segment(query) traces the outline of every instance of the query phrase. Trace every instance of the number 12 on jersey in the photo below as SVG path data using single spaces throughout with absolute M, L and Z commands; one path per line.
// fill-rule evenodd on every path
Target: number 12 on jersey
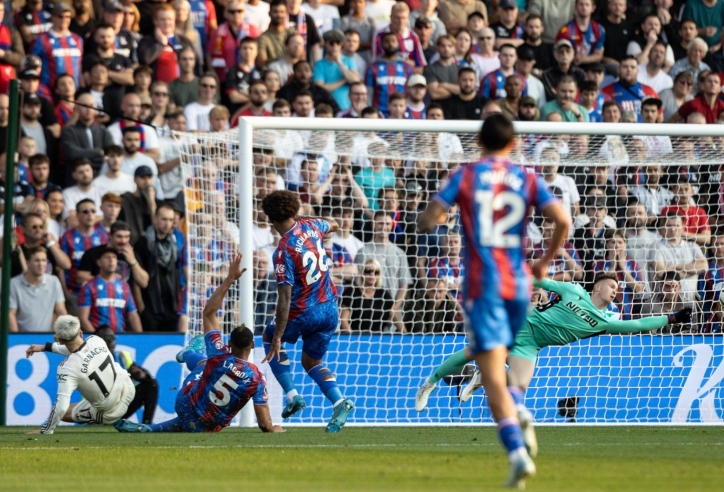
M 478 208 L 479 236 L 479 244 L 484 247 L 507 248 L 521 247 L 521 235 L 507 233 L 513 227 L 521 223 L 526 211 L 526 206 L 522 197 L 514 192 L 506 191 L 495 193 L 493 191 L 477 190 L 475 194 L 475 201 Z M 506 213 L 495 218 L 495 214 L 502 211 Z

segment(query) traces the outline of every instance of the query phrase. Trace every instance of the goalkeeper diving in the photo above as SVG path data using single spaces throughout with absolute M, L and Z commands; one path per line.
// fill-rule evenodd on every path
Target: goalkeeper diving
M 616 297 L 619 286 L 616 274 L 611 272 L 601 272 L 595 278 L 590 296 L 580 285 L 555 281 L 549 279 L 533 280 L 534 286 L 556 294 L 552 300 L 535 308 L 529 313 L 523 326 L 517 334 L 507 359 L 509 369 L 507 373 L 508 386 L 525 392 L 533 376 L 538 354 L 542 348 L 549 346 L 562 346 L 582 339 L 604 334 L 628 334 L 659 329 L 670 323 L 688 323 L 691 319 L 691 308 L 685 308 L 675 313 L 626 321 L 619 319 L 606 309 Z M 464 366 L 474 358 L 468 354 L 467 348 L 450 355 L 426 380 L 416 395 L 415 407 L 419 413 L 427 407 L 428 398 L 439 380 L 447 376 L 460 374 Z M 471 381 L 461 392 L 460 399 L 466 401 L 482 386 L 480 373 L 477 369 Z M 526 442 L 533 456 L 537 450 L 534 432 L 526 433 Z M 519 414 L 529 412 L 520 403 L 517 407 Z M 532 419 L 528 413 L 520 418 Z

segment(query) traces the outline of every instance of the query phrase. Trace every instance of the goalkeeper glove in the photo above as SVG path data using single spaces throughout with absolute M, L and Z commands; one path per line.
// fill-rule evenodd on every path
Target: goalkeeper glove
M 677 312 L 668 315 L 668 324 L 688 323 L 691 321 L 692 309 L 691 307 L 685 307 L 685 308 Z

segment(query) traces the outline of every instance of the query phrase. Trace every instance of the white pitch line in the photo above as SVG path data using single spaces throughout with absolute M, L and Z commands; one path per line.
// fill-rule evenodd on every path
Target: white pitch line
M 468 444 L 415 444 L 411 445 L 405 444 L 351 444 L 347 445 L 337 444 L 297 445 L 290 444 L 248 445 L 203 445 L 181 446 L 92 446 L 72 445 L 16 447 L 0 447 L 0 451 L 20 451 L 72 449 L 82 450 L 119 449 L 250 449 L 270 449 L 347 448 L 418 448 L 441 447 L 468 447 L 501 446 L 496 442 L 478 442 Z M 646 446 L 660 446 L 664 443 L 657 442 L 645 443 L 593 443 L 580 442 L 576 443 L 565 443 L 561 445 L 570 447 L 579 446 L 587 447 Z M 678 442 L 675 446 L 724 446 L 724 442 L 700 443 L 688 442 L 684 443 Z

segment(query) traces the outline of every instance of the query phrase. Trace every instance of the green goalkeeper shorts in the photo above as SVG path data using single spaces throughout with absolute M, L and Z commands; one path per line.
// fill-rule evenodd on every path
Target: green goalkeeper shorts
M 534 339 L 532 328 L 527 320 L 516 335 L 513 346 L 508 355 L 525 359 L 535 363 L 539 352 L 541 348 Z

